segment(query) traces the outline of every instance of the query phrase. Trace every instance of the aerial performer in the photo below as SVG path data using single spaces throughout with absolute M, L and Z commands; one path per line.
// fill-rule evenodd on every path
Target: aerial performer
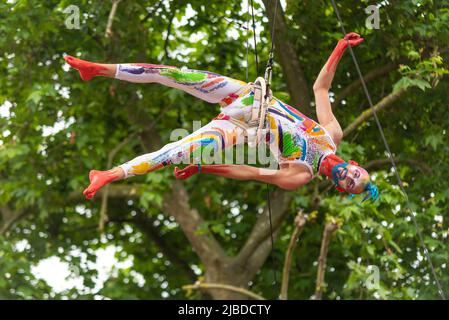
M 340 40 L 320 72 L 313 87 L 315 98 L 318 123 L 307 117 L 297 110 L 273 96 L 269 96 L 268 107 L 265 115 L 267 134 L 263 138 L 279 165 L 277 170 L 237 164 L 190 164 L 182 169 L 175 167 L 174 174 L 177 179 L 186 179 L 198 173 L 215 175 L 238 180 L 251 180 L 272 184 L 287 190 L 294 190 L 308 183 L 318 175 L 326 175 L 340 192 L 347 192 L 351 195 L 365 193 L 364 199 L 378 199 L 378 189 L 370 180 L 369 173 L 354 161 L 345 161 L 336 155 L 337 148 L 343 137 L 342 129 L 332 111 L 328 93 L 338 64 L 348 46 L 358 46 L 364 39 L 355 33 L 350 33 Z M 198 149 L 211 145 L 216 152 L 245 142 L 245 125 L 250 119 L 254 101 L 254 87 L 250 84 L 211 72 L 177 68 L 172 66 L 139 63 L 113 64 L 102 64 L 82 60 L 69 56 L 64 56 L 65 61 L 79 71 L 81 78 L 86 81 L 98 76 L 108 77 L 135 83 L 157 83 L 180 90 L 210 103 L 219 104 L 220 112 L 215 119 L 191 134 L 175 142 L 171 142 L 159 150 L 139 156 L 119 166 L 106 171 L 91 170 L 89 174 L 90 185 L 82 192 L 87 199 L 92 199 L 98 190 L 112 182 L 138 175 L 146 174 L 173 164 L 179 163 L 179 159 L 189 158 Z

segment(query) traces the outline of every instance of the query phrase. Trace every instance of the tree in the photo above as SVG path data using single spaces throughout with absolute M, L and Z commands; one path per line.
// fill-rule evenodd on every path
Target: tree
M 10 275 L 0 282 L 0 296 L 11 298 L 45 298 L 49 297 L 92 298 L 98 295 L 111 298 L 184 298 L 182 286 L 195 282 L 199 276 L 206 282 L 242 287 L 268 298 L 277 298 L 280 287 L 272 285 L 274 270 L 280 272 L 294 226 L 293 218 L 300 207 L 305 213 L 318 212 L 316 222 L 305 226 L 292 259 L 288 295 L 292 299 L 310 298 L 314 294 L 322 234 L 328 220 L 337 219 L 342 223 L 329 245 L 324 278 L 319 290 L 323 298 L 382 299 L 434 298 L 438 295 L 409 215 L 415 214 L 442 283 L 447 284 L 449 279 L 445 273 L 447 228 L 445 221 L 449 195 L 446 136 L 447 120 L 447 67 L 449 35 L 449 10 L 444 5 L 428 0 L 384 3 L 380 5 L 381 29 L 372 31 L 365 26 L 367 2 L 338 1 L 346 29 L 360 33 L 367 41 L 355 50 L 390 144 L 398 160 L 400 177 L 405 181 L 414 212 L 408 212 L 386 158 L 385 152 L 349 56 L 344 57 L 336 75 L 332 97 L 336 114 L 346 131 L 338 154 L 367 164 L 381 190 L 381 200 L 377 203 L 361 203 L 334 192 L 328 180 L 316 179 L 306 187 L 294 192 L 275 190 L 271 193 L 275 247 L 272 252 L 264 186 L 251 182 L 241 182 L 200 175 L 182 183 L 174 180 L 169 169 L 114 184 L 90 203 L 81 197 L 89 169 L 117 165 L 139 154 L 153 150 L 168 142 L 170 130 L 178 127 L 189 129 L 193 120 L 208 121 L 218 113 L 218 106 L 208 105 L 177 91 L 154 85 L 138 85 L 104 79 L 81 82 L 75 72 L 64 69 L 62 57 L 65 53 L 96 61 L 124 62 L 137 61 L 170 64 L 208 70 L 245 80 L 246 38 L 252 38 L 241 26 L 249 19 L 245 3 L 238 1 L 173 1 L 97 2 L 79 1 L 80 30 L 66 28 L 68 1 L 48 1 L 37 4 L 26 0 L 0 4 L 0 47 L 4 49 L 0 59 L 0 100 L 1 110 L 0 167 L 2 187 L 0 193 L 1 270 Z M 287 6 L 277 11 L 276 52 L 273 85 L 275 95 L 312 115 L 311 84 L 341 34 L 330 1 L 287 1 Z M 72 290 L 58 294 L 33 275 L 32 266 L 49 256 L 58 256 L 83 278 L 86 291 Z M 132 268 L 118 270 L 99 291 L 94 290 L 96 273 L 86 263 L 95 260 L 95 250 L 110 245 L 118 247 L 117 260 L 133 259 Z M 256 19 L 259 24 L 261 67 L 268 57 L 274 0 L 256 4 Z M 192 293 L 189 298 L 244 298 L 238 293 L 226 290 L 209 289 Z M 367 268 L 371 264 L 380 269 L 380 284 L 374 288 L 363 285 L 370 275 Z M 255 78 L 254 57 L 250 55 L 249 79 Z M 103 233 L 97 231 L 101 215 Z M 27 244 L 18 251 L 18 242 Z

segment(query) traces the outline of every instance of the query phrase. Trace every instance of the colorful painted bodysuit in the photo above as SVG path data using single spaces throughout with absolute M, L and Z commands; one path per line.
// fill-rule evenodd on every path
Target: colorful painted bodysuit
M 127 177 L 135 175 L 144 174 L 174 163 L 180 163 L 182 159 L 188 158 L 197 150 L 207 146 L 216 152 L 235 145 L 244 142 L 245 130 L 238 124 L 249 120 L 253 99 L 253 92 L 244 82 L 209 72 L 188 69 L 184 70 L 169 66 L 146 64 L 117 64 L 116 79 L 139 83 L 157 83 L 182 90 L 207 102 L 220 104 L 221 110 L 219 116 L 198 130 L 178 141 L 170 143 L 157 151 L 140 156 L 120 166 L 124 171 Z M 326 156 L 336 152 L 336 147 L 329 133 L 321 126 L 292 107 L 273 97 L 268 108 L 267 121 L 270 134 L 266 134 L 266 141 L 269 145 L 271 152 L 279 163 L 298 163 L 306 166 L 314 176 L 318 173 L 321 160 Z

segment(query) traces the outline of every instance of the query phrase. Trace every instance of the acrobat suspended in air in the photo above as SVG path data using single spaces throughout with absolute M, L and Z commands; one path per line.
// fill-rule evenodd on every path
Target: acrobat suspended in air
M 343 135 L 341 128 L 332 111 L 328 93 L 338 64 L 348 45 L 357 46 L 364 40 L 357 33 L 350 33 L 340 40 L 316 79 L 314 90 L 318 123 L 307 117 L 297 110 L 271 95 L 265 117 L 268 135 L 264 139 L 279 164 L 279 170 L 263 169 L 247 165 L 227 164 L 190 164 L 182 170 L 175 167 L 174 174 L 177 179 L 186 179 L 197 173 L 211 174 L 239 180 L 253 180 L 275 185 L 283 189 L 292 190 L 305 185 L 318 175 L 324 175 L 331 179 L 339 191 L 354 194 L 366 193 L 364 199 L 378 199 L 378 188 L 371 182 L 368 172 L 353 161 L 346 162 L 335 154 Z M 246 134 L 245 126 L 251 117 L 254 100 L 254 86 L 241 81 L 207 71 L 184 70 L 171 66 L 138 63 L 122 64 L 101 64 L 82 60 L 69 56 L 65 56 L 66 62 L 79 71 L 81 78 L 86 81 L 98 76 L 103 76 L 136 83 L 157 83 L 183 91 L 207 102 L 220 105 L 220 113 L 216 118 L 198 130 L 178 141 L 167 144 L 159 150 L 139 156 L 115 168 L 105 171 L 92 170 L 89 174 L 90 185 L 83 192 L 87 200 L 93 198 L 98 190 L 109 183 L 138 175 L 146 174 L 178 162 L 179 158 L 188 158 L 197 149 L 208 145 L 219 151 L 247 141 L 243 138 Z

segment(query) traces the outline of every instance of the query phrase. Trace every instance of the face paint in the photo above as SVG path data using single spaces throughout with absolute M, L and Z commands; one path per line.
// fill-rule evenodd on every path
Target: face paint
M 355 165 L 350 164 L 347 166 L 348 172 L 348 174 L 346 178 L 347 180 L 347 190 L 352 193 L 357 194 L 362 193 L 365 189 L 366 185 L 369 183 L 370 179 L 368 172 L 364 169 L 360 167 Z
M 362 168 L 358 166 L 352 164 L 346 163 L 342 163 L 335 166 L 332 170 L 332 177 L 335 184 L 346 191 L 353 194 L 358 194 L 364 191 L 366 186 L 369 182 L 369 174 Z

